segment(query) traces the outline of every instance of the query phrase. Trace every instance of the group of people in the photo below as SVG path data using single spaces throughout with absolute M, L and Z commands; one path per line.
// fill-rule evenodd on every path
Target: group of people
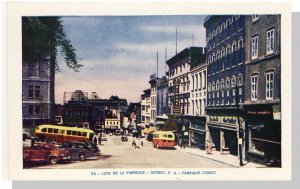
M 181 138 L 179 140 L 179 144 L 180 148 L 184 148 L 185 150 L 186 144 L 186 140 Z
M 143 142 L 140 138 L 140 137 L 136 138 L 133 138 L 132 146 L 136 149 L 140 149 L 140 146 L 143 146 Z

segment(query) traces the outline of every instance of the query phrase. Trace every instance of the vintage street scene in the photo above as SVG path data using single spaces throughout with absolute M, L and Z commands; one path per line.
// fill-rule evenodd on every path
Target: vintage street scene
M 238 15 L 110 16 L 54 16 L 22 17 L 22 59 L 23 169 L 74 169 L 169 168 L 282 168 L 281 144 L 282 140 L 281 111 L 281 15 L 254 15 Z

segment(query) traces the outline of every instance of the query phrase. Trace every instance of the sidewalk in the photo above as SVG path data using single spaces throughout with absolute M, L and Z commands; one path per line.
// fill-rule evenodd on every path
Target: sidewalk
M 268 167 L 264 165 L 251 162 L 245 162 L 244 160 L 244 166 L 240 166 L 239 164 L 239 160 L 238 156 L 236 156 L 229 154 L 223 154 L 218 151 L 212 151 L 212 154 L 207 154 L 205 150 L 201 150 L 198 148 L 194 148 L 186 147 L 184 150 L 182 147 L 182 149 L 178 146 L 174 147 L 178 150 L 191 154 L 201 157 L 205 158 L 222 163 L 238 168 L 264 168 Z

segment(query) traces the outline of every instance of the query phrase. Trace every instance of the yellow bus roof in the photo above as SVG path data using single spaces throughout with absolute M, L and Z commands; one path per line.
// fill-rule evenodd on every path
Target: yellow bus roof
M 77 131 L 93 132 L 95 132 L 89 129 L 84 128 L 80 128 L 68 126 L 52 125 L 40 125 L 37 127 L 42 128 L 46 128 L 44 127 L 51 128 L 65 129 L 68 130 L 66 129 Z

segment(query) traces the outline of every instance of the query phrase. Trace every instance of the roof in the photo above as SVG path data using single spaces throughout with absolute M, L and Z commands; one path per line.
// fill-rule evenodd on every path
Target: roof
M 143 133 L 148 134 L 153 133 L 155 130 L 155 128 L 151 127 L 150 128 L 146 128 L 143 130 L 142 131 Z
M 203 58 L 205 62 L 205 54 L 204 47 L 188 47 L 190 48 L 186 48 L 171 58 L 166 62 L 169 67 L 171 67 L 178 63 L 179 61 L 183 60 L 183 59 L 188 57 L 190 59 L 188 63 L 194 62 L 199 59 Z

